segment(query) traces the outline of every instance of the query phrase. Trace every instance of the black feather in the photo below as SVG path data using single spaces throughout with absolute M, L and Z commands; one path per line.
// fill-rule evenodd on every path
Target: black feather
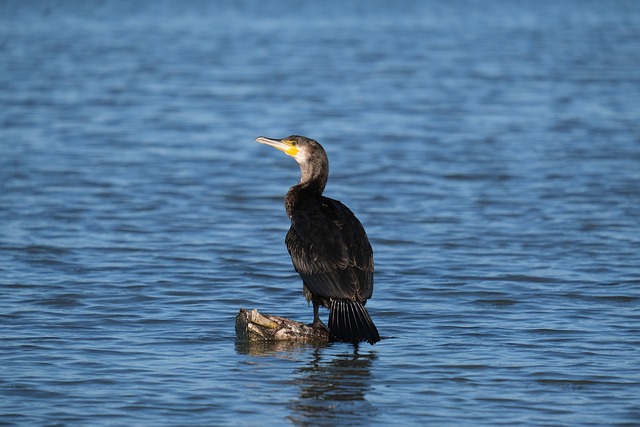
M 339 201 L 318 195 L 304 199 L 291 214 L 291 226 L 285 241 L 295 268 L 312 294 L 322 299 L 345 298 L 352 300 L 366 301 L 373 294 L 373 253 L 366 234 L 361 224 L 349 209 Z
M 379 341 L 380 337 L 378 331 L 363 304 L 357 301 L 341 300 L 334 300 L 331 304 L 329 318 L 329 327 L 331 338 L 336 341 L 351 342 L 355 342 L 366 341 L 373 344 Z

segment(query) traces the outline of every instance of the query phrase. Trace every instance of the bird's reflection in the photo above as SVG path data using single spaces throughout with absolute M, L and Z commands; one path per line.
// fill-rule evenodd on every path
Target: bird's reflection
M 297 397 L 292 400 L 288 406 L 290 414 L 287 418 L 293 424 L 302 426 L 337 425 L 369 425 L 371 420 L 376 414 L 376 407 L 367 400 L 367 395 L 371 388 L 372 366 L 377 357 L 375 350 L 368 345 L 337 343 L 314 344 L 291 341 L 276 341 L 246 342 L 236 341 L 236 351 L 241 354 L 260 357 L 269 356 L 298 361 L 302 358 L 308 360 L 292 371 L 291 378 L 288 383 L 298 390 Z
M 368 424 L 367 420 L 375 415 L 375 408 L 366 399 L 366 395 L 371 387 L 371 367 L 377 355 L 372 351 L 361 352 L 357 345 L 336 344 L 325 348 L 316 348 L 313 352 L 313 357 L 308 364 L 295 370 L 292 381 L 299 389 L 299 397 L 291 403 L 289 420 L 298 425 L 320 425 L 326 423 L 333 425 L 349 425 Z

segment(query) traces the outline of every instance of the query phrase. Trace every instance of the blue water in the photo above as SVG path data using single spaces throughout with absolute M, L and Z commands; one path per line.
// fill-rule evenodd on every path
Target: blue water
M 0 2 L 0 425 L 182 425 L 555 425 L 639 425 L 640 414 L 640 3 L 635 1 L 527 1 L 267 2 L 251 1 L 39 2 Z M 347 204 L 365 225 L 376 254 L 376 289 L 367 307 L 384 338 L 378 345 L 249 345 L 235 341 L 234 318 L 241 306 L 309 322 L 313 319 L 283 243 L 288 224 L 281 198 L 300 176 L 294 160 L 253 141 L 259 135 L 282 137 L 296 132 L 323 142 L 332 164 L 326 194 Z

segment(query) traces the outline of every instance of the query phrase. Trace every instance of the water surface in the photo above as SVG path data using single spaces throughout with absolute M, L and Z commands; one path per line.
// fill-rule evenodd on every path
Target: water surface
M 480 7 L 474 2 L 235 2 L 4 2 L 0 6 L 0 425 L 636 425 L 640 417 L 640 8 L 635 1 L 489 2 Z M 249 345 L 235 341 L 234 316 L 242 306 L 309 322 L 313 318 L 283 243 L 288 224 L 281 199 L 299 175 L 294 161 L 253 141 L 259 135 L 281 137 L 295 132 L 323 142 L 332 163 L 326 194 L 347 204 L 365 225 L 376 254 L 376 289 L 367 307 L 385 339 L 376 345 Z

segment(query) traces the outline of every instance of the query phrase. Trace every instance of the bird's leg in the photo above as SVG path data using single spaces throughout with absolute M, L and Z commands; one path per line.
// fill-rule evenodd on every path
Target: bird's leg
M 319 316 L 319 302 L 314 298 L 312 301 L 313 305 L 314 317 L 313 323 L 308 326 L 310 326 L 316 328 L 324 329 L 328 331 L 328 329 L 326 325 L 322 322 Z

